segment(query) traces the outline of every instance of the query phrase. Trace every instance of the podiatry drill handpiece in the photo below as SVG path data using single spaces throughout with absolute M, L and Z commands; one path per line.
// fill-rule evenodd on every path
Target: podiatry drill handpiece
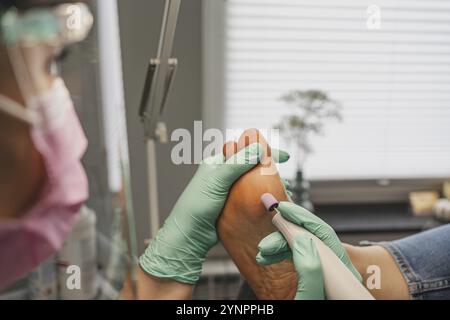
M 261 200 L 267 210 L 276 214 L 272 217 L 272 222 L 282 234 L 292 250 L 296 235 L 307 234 L 312 238 L 319 254 L 322 267 L 325 291 L 327 299 L 334 300 L 373 300 L 373 297 L 363 285 L 334 253 L 329 247 L 324 244 L 321 240 L 311 233 L 303 228 L 284 219 L 278 210 L 278 202 L 274 196 L 270 193 L 266 193 L 261 196 Z

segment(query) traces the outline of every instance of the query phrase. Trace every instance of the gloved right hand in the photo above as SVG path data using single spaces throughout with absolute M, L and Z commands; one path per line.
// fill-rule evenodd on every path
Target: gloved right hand
M 284 218 L 304 228 L 316 236 L 335 253 L 337 257 L 341 260 L 361 283 L 362 277 L 353 265 L 345 250 L 335 232 L 329 225 L 309 211 L 291 202 L 280 202 L 278 208 L 279 211 Z M 274 232 L 261 240 L 258 247 L 259 252 L 256 258 L 257 262 L 264 265 L 270 265 L 292 257 L 291 251 L 286 241 L 280 232 Z
M 297 294 L 296 292 L 295 300 L 325 300 L 325 293 L 322 269 L 319 255 L 313 240 L 310 236 L 303 234 L 296 237 L 294 241 L 294 246 L 292 250 L 292 256 L 295 268 L 298 275 Z

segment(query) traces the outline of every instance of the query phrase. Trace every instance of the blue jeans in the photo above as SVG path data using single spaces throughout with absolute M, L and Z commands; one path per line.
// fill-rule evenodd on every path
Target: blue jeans
M 377 244 L 388 250 L 395 260 L 404 277 L 407 282 L 411 299 L 450 299 L 450 223 L 449 224 L 402 239 L 390 242 L 382 242 Z

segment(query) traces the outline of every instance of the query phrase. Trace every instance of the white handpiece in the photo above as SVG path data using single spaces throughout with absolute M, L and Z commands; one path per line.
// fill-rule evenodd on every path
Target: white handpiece
M 327 299 L 334 300 L 375 300 L 369 292 L 335 254 L 329 247 L 324 244 L 321 240 L 311 233 L 303 228 L 284 219 L 276 208 L 277 202 L 270 204 L 270 201 L 262 198 L 263 202 L 267 209 L 277 212 L 271 221 L 283 235 L 292 250 L 296 236 L 302 234 L 306 234 L 312 238 L 316 246 L 320 259 L 322 267 L 325 290 Z M 273 199 L 277 200 L 271 194 Z

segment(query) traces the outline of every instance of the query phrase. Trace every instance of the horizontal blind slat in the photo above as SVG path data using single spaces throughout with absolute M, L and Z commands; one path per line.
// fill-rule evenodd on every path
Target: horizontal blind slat
M 279 98 L 290 90 L 320 89 L 342 104 L 344 122 L 327 126 L 325 136 L 313 138 L 315 152 L 307 162 L 306 173 L 312 179 L 332 179 L 396 177 L 450 176 L 450 62 L 450 2 L 435 0 L 381 0 L 376 3 L 381 9 L 381 30 L 366 29 L 367 8 L 373 2 L 364 0 L 320 0 L 312 2 L 304 0 L 228 0 L 226 5 L 225 34 L 225 127 L 230 128 L 272 128 L 285 115 L 292 111 Z M 295 166 L 288 163 L 285 173 L 292 176 Z

